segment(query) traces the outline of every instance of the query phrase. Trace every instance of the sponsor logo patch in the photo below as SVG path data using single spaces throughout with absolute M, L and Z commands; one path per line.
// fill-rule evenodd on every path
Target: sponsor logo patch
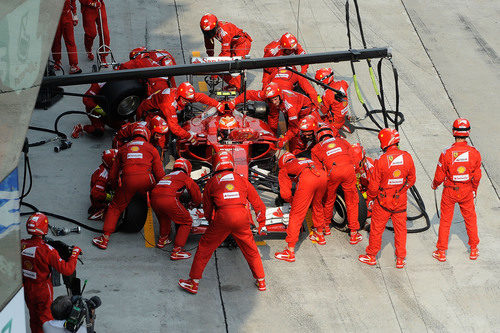
M 457 168 L 457 172 L 460 174 L 462 174 L 466 172 L 466 168 L 463 166 L 461 166 Z
M 170 180 L 160 180 L 158 183 L 158 185 L 171 185 L 172 181 Z
M 127 155 L 127 159 L 141 159 L 143 158 L 143 154 L 141 153 L 128 153 Z
M 397 178 L 398 177 L 401 175 L 401 171 L 398 169 L 396 169 L 393 173 L 393 177 Z
M 223 193 L 223 199 L 233 199 L 240 198 L 239 192 L 227 192 Z
M 342 148 L 340 147 L 338 147 L 327 151 L 326 154 L 328 156 L 329 156 L 336 153 L 342 152 Z
M 388 179 L 388 185 L 399 185 L 403 184 L 404 180 L 403 178 L 397 178 L 395 179 Z
M 453 153 L 455 158 L 454 163 L 457 162 L 468 162 L 469 160 L 469 152 L 461 153 L 463 154 L 458 155 L 459 153 L 457 152 L 455 152 Z M 455 155 L 456 154 L 459 156 L 455 157 Z
M 139 151 L 139 147 L 135 146 L 133 146 L 129 149 L 133 152 L 135 152 Z
M 231 191 L 234 189 L 234 185 L 232 184 L 228 184 L 224 187 L 228 190 Z
M 235 174 L 230 173 L 232 174 L 223 175 L 225 176 L 220 177 L 220 181 L 233 181 L 235 180 L 234 175 Z
M 468 181 L 469 179 L 469 174 L 466 174 L 462 175 L 454 175 L 453 177 L 453 181 L 461 182 Z
M 334 143 L 330 143 L 329 145 L 328 143 L 328 148 L 335 148 L 336 146 L 336 144 Z
M 391 155 L 389 157 L 390 164 L 389 167 L 394 166 L 403 165 L 404 163 L 403 155 L 400 155 L 395 158 Z M 392 156 L 392 160 L 391 158 Z

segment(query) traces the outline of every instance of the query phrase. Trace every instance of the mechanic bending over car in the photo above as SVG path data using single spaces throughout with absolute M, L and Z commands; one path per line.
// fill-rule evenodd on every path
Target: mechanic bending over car
M 108 206 L 113 197 L 113 189 L 109 181 L 109 172 L 115 160 L 118 150 L 116 149 L 109 149 L 102 152 L 102 162 L 92 175 L 90 185 L 90 197 L 91 205 L 88 210 L 89 220 L 100 220 L 103 218 L 105 210 Z
M 324 228 L 324 211 L 322 201 L 326 190 L 327 182 L 327 175 L 322 166 L 309 159 L 303 158 L 297 158 L 288 151 L 279 159 L 279 171 L 278 178 L 281 198 L 287 202 L 291 203 L 291 207 L 289 215 L 289 221 L 286 238 L 287 246 L 282 252 L 275 252 L 275 258 L 290 262 L 295 262 L 295 246 L 298 240 L 301 226 L 312 203 L 312 219 L 314 227 L 309 236 L 311 241 L 320 245 L 325 245 L 326 243 L 323 232 Z M 292 184 L 296 183 L 296 189 L 294 194 L 292 191 Z
M 191 253 L 183 250 L 189 236 L 193 220 L 190 214 L 186 208 L 179 199 L 185 190 L 189 193 L 189 203 L 186 204 L 190 208 L 198 207 L 201 203 L 202 197 L 200 189 L 191 177 L 192 165 L 186 158 L 179 158 L 174 163 L 172 172 L 163 177 L 156 185 L 150 194 L 151 206 L 158 219 L 160 230 L 160 235 L 156 247 L 162 248 L 171 243 L 170 236 L 172 220 L 178 227 L 174 242 L 174 247 L 171 253 L 170 260 L 177 260 L 187 259 L 191 257 Z
M 119 149 L 116 159 L 110 171 L 110 181 L 113 187 L 116 188 L 116 193 L 107 210 L 104 218 L 103 235 L 93 238 L 92 243 L 100 249 L 107 249 L 110 236 L 115 230 L 118 219 L 121 214 L 126 208 L 136 193 L 144 195 L 153 188 L 156 184 L 165 174 L 161 160 L 158 151 L 149 142 L 150 138 L 150 134 L 148 129 L 144 127 L 138 127 L 134 129 L 131 141 Z M 121 178 L 119 175 L 121 171 Z
M 310 82 L 305 78 L 283 67 L 278 68 L 273 68 L 270 78 L 269 82 L 273 82 L 277 83 L 282 90 L 286 90 L 295 91 L 295 89 L 301 89 L 311 100 L 318 108 L 319 106 L 318 99 L 318 95 L 316 91 Z M 296 70 L 295 66 L 290 66 L 295 70 Z M 302 93 L 300 90 L 298 92 Z
M 167 88 L 160 92 L 157 92 L 142 101 L 137 110 L 136 115 L 136 119 L 145 119 L 150 111 L 160 110 L 164 119 L 166 119 L 170 131 L 180 139 L 189 141 L 194 144 L 196 141 L 196 134 L 186 131 L 179 125 L 178 120 L 177 112 L 182 110 L 186 107 L 188 103 L 192 103 L 197 102 L 214 107 L 218 107 L 223 104 L 203 93 L 197 93 L 192 85 L 188 82 L 182 82 L 178 88 Z
M 464 220 L 467 233 L 469 239 L 470 253 L 469 259 L 476 260 L 479 254 L 477 246 L 479 242 L 477 224 L 477 220 L 474 202 L 481 177 L 481 156 L 477 149 L 467 144 L 466 140 L 469 136 L 470 132 L 470 124 L 468 120 L 463 118 L 459 118 L 454 121 L 452 130 L 455 142 L 452 146 L 444 150 L 440 155 L 431 188 L 435 190 L 442 182 L 444 187 L 441 200 L 441 213 L 438 238 L 436 246 L 437 250 L 432 253 L 433 257 L 442 262 L 446 261 L 446 251 L 448 247 L 449 233 L 451 224 L 453 217 L 455 204 L 458 203 Z
M 330 225 L 333 213 L 337 190 L 340 185 L 344 192 L 346 204 L 348 224 L 350 231 L 350 244 L 357 244 L 362 240 L 362 236 L 358 231 L 360 227 L 358 219 L 358 194 L 356 184 L 356 180 L 355 167 L 352 159 L 351 144 L 339 136 L 337 130 L 331 128 L 327 125 L 323 125 L 317 132 L 317 144 L 311 149 L 311 157 L 313 161 L 319 165 L 323 165 L 328 174 L 328 179 L 326 195 L 324 201 L 325 234 L 330 234 Z
M 211 57 L 214 56 L 214 38 L 218 40 L 221 44 L 221 51 L 219 56 L 229 56 L 227 57 L 240 56 L 244 57 L 250 53 L 252 38 L 244 31 L 236 26 L 232 23 L 223 21 L 219 21 L 215 15 L 208 13 L 203 15 L 200 21 L 200 27 L 204 37 L 204 41 L 207 55 Z M 228 85 L 224 90 L 241 90 L 241 75 L 233 76 L 229 74 L 226 74 L 221 76 Z
M 226 152 L 221 152 L 216 155 L 214 162 L 214 174 L 205 186 L 203 194 L 203 206 L 205 217 L 209 223 L 207 230 L 201 237 L 191 268 L 189 280 L 180 279 L 178 283 L 180 287 L 191 293 L 196 294 L 198 290 L 198 286 L 204 270 L 213 253 L 222 242 L 231 234 L 234 238 L 246 260 L 252 272 L 256 285 L 260 291 L 266 291 L 265 275 L 260 255 L 250 227 L 254 223 L 246 202 L 250 202 L 255 212 L 259 226 L 258 230 L 259 234 L 265 234 L 266 208 L 253 185 L 247 179 L 234 172 L 234 164 L 232 156 Z
M 366 254 L 359 256 L 359 261 L 371 265 L 376 265 L 376 255 L 380 251 L 382 235 L 389 217 L 393 223 L 394 231 L 396 262 L 396 268 L 402 268 L 405 266 L 407 229 L 406 223 L 407 219 L 407 190 L 415 184 L 416 178 L 414 162 L 411 155 L 407 152 L 399 149 L 398 144 L 400 140 L 399 133 L 394 129 L 385 128 L 380 131 L 378 135 L 381 148 L 384 153 L 375 161 L 373 176 L 369 184 L 367 195 L 370 202 L 368 208 L 372 210 L 372 214 L 369 238 L 369 244 L 366 249 Z
M 299 134 L 297 140 L 297 144 L 292 152 L 296 157 L 311 157 L 311 149 L 316 145 L 315 133 L 319 124 L 318 123 L 316 118 L 311 115 L 307 115 L 300 121 L 299 128 Z

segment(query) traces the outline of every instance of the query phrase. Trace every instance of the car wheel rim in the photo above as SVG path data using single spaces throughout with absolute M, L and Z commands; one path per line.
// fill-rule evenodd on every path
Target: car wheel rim
M 123 116 L 121 117 L 126 117 L 130 115 L 136 111 L 140 103 L 140 99 L 139 96 L 133 95 L 125 98 L 118 104 L 117 111 L 118 115 Z
M 334 207 L 334 214 L 332 218 L 332 223 L 338 227 L 342 227 L 346 225 L 347 223 L 347 215 L 346 206 L 344 200 L 340 197 L 337 196 Z

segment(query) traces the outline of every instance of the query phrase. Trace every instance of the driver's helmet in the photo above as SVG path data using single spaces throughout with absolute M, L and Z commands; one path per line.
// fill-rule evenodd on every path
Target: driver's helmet
M 228 140 L 230 135 L 231 131 L 237 128 L 238 128 L 238 123 L 234 116 L 224 116 L 220 118 L 218 128 L 218 137 L 222 140 Z

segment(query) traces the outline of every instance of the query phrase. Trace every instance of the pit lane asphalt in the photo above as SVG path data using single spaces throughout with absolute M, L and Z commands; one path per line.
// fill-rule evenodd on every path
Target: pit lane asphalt
M 83 248 L 85 265 L 78 265 L 78 276 L 88 280 L 86 296 L 99 295 L 104 303 L 97 313 L 96 332 L 209 332 L 301 331 L 499 331 L 499 254 L 500 250 L 498 221 L 499 201 L 493 186 L 500 184 L 499 157 L 495 145 L 499 141 L 498 126 L 498 59 L 498 3 L 377 0 L 359 3 L 368 46 L 391 46 L 400 77 L 401 109 L 407 119 L 400 129 L 402 138 L 401 147 L 413 154 L 417 170 L 417 184 L 433 224 L 427 232 L 408 236 L 407 267 L 401 271 L 394 268 L 394 237 L 389 231 L 384 234 L 381 253 L 376 267 L 369 267 L 356 261 L 367 245 L 367 232 L 362 232 L 365 239 L 356 246 L 349 245 L 345 234 L 335 232 L 327 238 L 327 246 L 313 245 L 302 235 L 296 263 L 279 262 L 272 255 L 284 246 L 283 240 L 268 240 L 260 249 L 267 277 L 268 290 L 262 293 L 257 291 L 240 250 L 217 249 L 217 266 L 213 257 L 208 265 L 197 296 L 182 292 L 177 286 L 177 279 L 187 277 L 192 260 L 170 262 L 168 253 L 145 247 L 141 234 L 114 234 L 107 252 L 92 247 L 90 241 L 94 234 L 86 231 L 59 239 Z M 264 46 L 286 31 L 297 33 L 297 16 L 299 42 L 310 52 L 347 49 L 344 1 L 301 1 L 298 15 L 299 1 L 214 1 L 193 3 L 189 1 L 108 1 L 107 5 L 111 36 L 111 47 L 117 60 L 125 60 L 130 49 L 140 45 L 170 50 L 179 63 L 188 62 L 191 50 L 203 50 L 203 41 L 198 26 L 199 18 L 208 11 L 245 29 L 254 39 L 250 55 L 260 58 Z M 457 209 L 452 227 L 447 262 L 439 263 L 431 257 L 437 238 L 438 222 L 430 183 L 440 151 L 452 142 L 450 126 L 457 113 L 470 118 L 472 125 L 471 138 L 482 154 L 490 179 L 484 174 L 477 198 L 480 258 L 475 262 L 468 259 L 467 237 L 463 221 Z M 73 148 L 56 154 L 50 144 L 31 149 L 30 156 L 34 175 L 32 193 L 25 200 L 42 209 L 100 226 L 99 222 L 86 221 L 90 173 L 98 166 L 101 151 L 109 147 L 112 135 L 108 133 L 99 141 L 85 136 L 73 141 Z M 67 97 L 48 110 L 34 110 L 31 125 L 51 127 L 58 113 L 69 110 L 84 110 L 79 98 Z M 362 91 L 371 107 L 378 107 L 364 63 L 358 63 L 357 69 Z M 375 133 L 357 132 L 347 138 L 352 142 L 361 142 L 373 158 L 379 153 Z M 83 52 L 83 34 L 80 22 L 76 34 L 82 70 L 90 71 L 91 64 Z M 338 77 L 353 83 L 348 63 L 332 65 Z M 88 120 L 69 115 L 60 122 L 61 129 L 68 135 L 76 122 Z M 351 86 L 350 96 L 352 113 L 361 118 L 364 113 Z M 260 72 L 251 72 L 251 89 L 259 89 Z M 392 84 L 389 68 L 384 65 L 386 88 Z M 47 136 L 29 131 L 28 136 L 31 142 Z M 388 103 L 394 106 L 394 92 L 387 88 Z M 86 86 L 67 88 L 72 92 L 85 92 Z M 354 45 L 362 45 L 354 25 Z M 187 248 L 196 247 L 196 239 L 190 239 Z M 51 219 L 58 227 L 68 224 Z M 322 66 L 309 68 L 310 74 Z M 55 294 L 65 293 L 61 286 Z M 371 126 L 365 119 L 360 125 Z

